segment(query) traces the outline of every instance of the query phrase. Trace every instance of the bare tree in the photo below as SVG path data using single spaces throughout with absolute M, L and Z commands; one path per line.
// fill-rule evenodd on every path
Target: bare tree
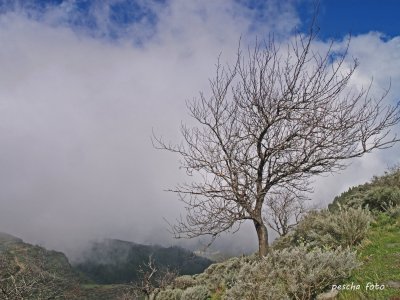
M 181 159 L 181 166 L 193 179 L 172 189 L 186 205 L 187 215 L 171 227 L 177 238 L 210 235 L 215 238 L 222 232 L 237 229 L 243 221 L 249 220 L 253 222 L 258 238 L 260 257 L 268 253 L 268 230 L 261 215 L 267 196 L 283 189 L 299 192 L 309 191 L 309 180 L 312 176 L 344 169 L 350 159 L 359 157 L 376 149 L 388 148 L 398 141 L 397 136 L 390 136 L 390 128 L 399 122 L 399 107 L 385 104 L 386 91 L 379 97 L 372 97 L 370 91 L 371 86 L 358 90 L 349 87 L 349 81 L 358 65 L 356 60 L 347 59 L 349 40 L 346 49 L 337 52 L 333 48 L 333 42 L 325 53 L 314 50 L 313 43 L 317 36 L 314 24 L 307 35 L 297 34 L 284 46 L 279 46 L 273 37 L 243 52 L 239 46 L 236 62 L 224 68 L 218 60 L 215 78 L 210 80 L 211 96 L 201 93 L 198 98 L 187 102 L 188 111 L 198 124 L 193 126 L 182 125 L 181 130 L 183 141 L 177 145 L 166 142 L 160 137 L 154 136 L 155 147 L 177 153 Z
M 120 300 L 140 299 L 145 297 L 145 299 L 150 299 L 152 294 L 158 289 L 163 289 L 173 282 L 173 281 L 178 275 L 178 271 L 169 268 L 159 269 L 156 265 L 154 258 L 150 254 L 147 262 L 142 264 L 138 269 L 139 277 L 140 277 L 138 282 L 133 283 L 132 288 L 123 294 L 120 298 Z
M 280 235 L 278 236 L 284 236 L 293 228 L 298 224 L 301 218 L 308 210 L 306 207 L 305 202 L 309 199 L 302 194 L 284 190 L 277 194 L 266 197 L 265 204 L 264 222 L 274 231 Z
M 141 279 L 138 285 L 136 286 L 138 291 L 145 295 L 146 299 L 147 299 L 154 290 L 156 288 L 154 284 L 154 278 L 158 270 L 155 264 L 155 262 L 151 255 L 150 255 L 147 263 L 144 263 L 144 264 L 140 266 L 138 271 L 140 274 Z

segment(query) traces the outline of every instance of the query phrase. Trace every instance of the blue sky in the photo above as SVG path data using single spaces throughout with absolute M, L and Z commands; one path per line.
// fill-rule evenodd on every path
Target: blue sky
M 60 8 L 68 12 L 60 18 L 53 20 L 53 25 L 72 27 L 76 30 L 82 30 L 97 37 L 114 39 L 126 35 L 126 27 L 136 23 L 146 22 L 148 28 L 155 27 L 158 21 L 157 11 L 167 9 L 170 1 L 162 0 L 143 1 L 139 0 L 100 1 L 84 0 L 27 0 L 23 1 L 7 0 L 2 0 L 0 6 L 3 13 L 13 10 L 20 10 L 24 11 L 33 18 L 40 20 L 48 11 Z M 321 0 L 319 6 L 319 14 L 318 23 L 321 29 L 320 37 L 324 39 L 331 38 L 340 38 L 349 33 L 356 35 L 376 31 L 383 33 L 388 37 L 393 37 L 399 35 L 400 27 L 400 2 L 396 0 Z M 302 22 L 298 24 L 301 31 L 306 29 L 314 10 L 314 0 L 277 1 L 243 0 L 236 0 L 237 8 L 244 7 L 254 12 L 252 18 L 255 26 L 260 26 L 267 21 L 265 12 L 269 6 L 276 6 L 283 10 L 289 6 L 293 6 Z M 107 13 L 102 16 L 107 18 L 109 22 L 105 32 L 94 11 L 101 7 L 107 7 Z
M 240 38 L 243 46 L 254 43 L 254 39 L 273 33 L 285 42 L 296 28 L 304 28 L 309 22 L 313 2 L 309 0 L 280 1 L 208 0 L 127 1 L 123 0 L 95 1 L 73 0 L 66 1 L 0 0 L 0 127 L 0 230 L 19 236 L 29 242 L 40 243 L 48 247 L 64 251 L 71 255 L 88 239 L 107 237 L 167 245 L 178 243 L 168 233 L 163 218 L 173 220 L 184 213 L 184 208 L 174 195 L 163 191 L 188 178 L 179 168 L 177 157 L 153 149 L 150 139 L 152 129 L 176 142 L 181 122 L 191 122 L 185 104 L 185 100 L 195 98 L 202 90 L 206 96 L 210 89 L 208 79 L 215 74 L 215 64 L 220 53 L 222 63 L 233 63 Z M 351 87 L 368 86 L 373 77 L 372 93 L 381 94 L 391 81 L 391 90 L 386 100 L 390 103 L 400 100 L 400 24 L 395 15 L 399 10 L 400 1 L 321 0 L 319 17 L 320 37 L 313 45 L 315 51 L 325 51 L 329 45 L 328 38 L 335 38 L 334 49 L 343 49 L 343 38 L 349 31 L 353 34 L 348 58 L 357 58 L 360 64 L 351 81 Z M 316 177 L 313 199 L 322 206 L 330 202 L 334 196 L 355 184 L 363 183 L 374 175 L 383 173 L 387 166 L 399 162 L 399 146 L 386 151 L 376 152 L 354 161 L 340 176 Z M 216 242 L 216 247 L 225 247 L 239 252 L 256 249 L 256 237 L 250 224 L 239 232 L 239 238 L 224 237 Z M 180 241 L 185 245 L 194 247 L 198 241 Z
M 368 33 L 370 31 L 379 31 L 390 37 L 398 36 L 400 33 L 400 1 L 394 0 L 322 0 L 320 6 L 319 22 L 321 29 L 321 33 L 323 37 L 332 37 L 337 38 L 349 33 L 356 35 Z

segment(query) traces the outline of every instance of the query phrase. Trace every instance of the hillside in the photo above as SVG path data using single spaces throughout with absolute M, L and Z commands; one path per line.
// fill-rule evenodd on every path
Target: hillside
M 34 299 L 36 300 L 51 299 L 107 300 L 119 299 L 125 294 L 132 290 L 132 284 L 142 280 L 138 271 L 140 267 L 148 261 L 149 255 L 153 258 L 159 270 L 162 271 L 169 268 L 182 274 L 191 274 L 200 273 L 211 264 L 210 260 L 195 255 L 190 251 L 177 247 L 163 248 L 165 247 L 144 245 L 118 240 L 106 240 L 101 242 L 93 243 L 91 248 L 87 251 L 81 263 L 75 266 L 71 266 L 66 256 L 60 252 L 47 250 L 42 247 L 23 242 L 23 240 L 5 233 L 0 233 L 0 300 L 11 300 Z
M 380 214 L 371 226 L 367 237 L 358 248 L 358 256 L 362 264 L 344 284 L 351 285 L 360 285 L 360 289 L 341 291 L 338 298 L 340 300 L 365 299 L 395 299 L 400 300 L 400 213 L 398 210 L 397 215 L 388 216 L 387 214 Z M 379 287 L 371 287 L 377 283 Z
M 335 198 L 327 210 L 313 211 L 307 214 L 289 234 L 275 241 L 268 256 L 261 259 L 256 255 L 233 258 L 221 263 L 211 265 L 203 273 L 192 276 L 182 276 L 177 278 L 165 289 L 157 290 L 152 294 L 155 300 L 173 299 L 182 300 L 195 299 L 199 300 L 216 299 L 232 300 L 239 299 L 253 300 L 264 299 L 276 300 L 287 299 L 337 299 L 341 300 L 364 299 L 385 299 L 396 300 L 400 298 L 400 168 L 388 171 L 383 177 L 375 177 L 369 182 L 353 188 Z
M 69 263 L 67 258 L 63 253 L 55 251 L 50 251 L 38 246 L 34 246 L 24 242 L 20 239 L 4 233 L 0 233 L 0 299 L 10 299 L 14 300 L 21 299 L 50 299 L 55 296 L 57 296 L 62 299 L 76 299 L 77 291 L 79 287 L 78 276 Z
M 142 264 L 147 262 L 150 255 L 154 260 L 155 264 L 158 269 L 164 269 L 168 268 L 176 271 L 180 274 L 194 274 L 203 272 L 212 262 L 208 259 L 195 255 L 191 251 L 178 247 L 163 247 L 159 246 L 143 245 L 130 242 L 112 239 L 108 239 L 103 241 L 93 243 L 90 248 L 86 251 L 81 261 L 74 266 L 79 271 L 94 282 L 98 284 L 110 284 L 134 282 L 138 280 L 140 275 L 137 271 Z
M 369 182 L 356 186 L 350 188 L 345 192 L 334 198 L 333 202 L 327 208 L 331 211 L 336 211 L 343 207 L 351 207 L 356 208 L 361 207 L 376 211 L 384 211 L 393 206 L 400 206 L 400 172 L 398 167 L 394 167 L 385 172 L 383 176 L 378 177 L 376 176 Z

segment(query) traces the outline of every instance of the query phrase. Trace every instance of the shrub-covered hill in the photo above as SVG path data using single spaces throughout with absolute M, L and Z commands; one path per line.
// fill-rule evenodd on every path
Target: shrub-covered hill
M 42 247 L 26 243 L 18 238 L 5 233 L 0 233 L 0 300 L 42 300 L 46 299 L 85 300 L 103 300 L 124 299 L 123 295 L 133 287 L 132 282 L 140 281 L 139 267 L 144 265 L 151 255 L 160 271 L 168 267 L 175 270 L 179 270 L 181 274 L 189 274 L 200 273 L 211 264 L 210 260 L 195 255 L 190 251 L 177 247 L 164 248 L 159 246 L 147 246 L 124 241 L 110 240 L 95 244 L 86 254 L 91 258 L 77 268 L 70 265 L 66 256 L 60 252 L 47 250 Z M 113 284 L 116 282 L 125 282 L 131 284 Z
M 74 266 L 74 267 L 94 282 L 100 284 L 109 284 L 134 282 L 138 280 L 140 276 L 138 272 L 140 266 L 147 262 L 150 255 L 154 261 L 157 268 L 161 270 L 168 268 L 182 274 L 194 274 L 203 272 L 213 261 L 196 255 L 191 251 L 178 247 L 166 247 L 137 244 L 130 242 L 112 239 L 108 239 L 101 242 L 97 242 L 93 243 L 89 250 L 85 252 L 82 260 Z
M 360 207 L 375 211 L 384 211 L 393 206 L 400 206 L 400 170 L 398 166 L 387 171 L 384 175 L 379 177 L 375 176 L 373 178 L 370 182 L 350 188 L 345 192 L 334 198 L 333 202 L 327 207 L 331 211 L 335 211 L 345 207 L 352 207 L 356 208 Z
M 307 214 L 295 228 L 285 236 L 278 239 L 272 246 L 269 255 L 261 259 L 255 256 L 233 258 L 221 263 L 211 265 L 201 274 L 177 277 L 168 287 L 154 291 L 151 298 L 155 300 L 176 299 L 174 300 L 241 299 L 250 300 L 267 299 L 271 300 L 294 299 L 310 300 L 315 299 L 400 299 L 400 192 L 400 170 L 395 168 L 381 177 L 374 177 L 371 182 L 353 188 L 337 197 L 327 210 L 313 211 Z M 359 290 L 347 290 L 343 291 L 343 287 L 350 287 L 360 285 Z
M 24 242 L 20 239 L 4 233 L 0 233 L 0 299 L 10 299 L 14 300 L 23 299 L 52 299 L 57 296 L 60 299 L 76 299 L 78 284 L 78 276 L 72 268 L 64 254 L 60 252 L 52 251 L 47 250 L 39 246 L 34 246 Z

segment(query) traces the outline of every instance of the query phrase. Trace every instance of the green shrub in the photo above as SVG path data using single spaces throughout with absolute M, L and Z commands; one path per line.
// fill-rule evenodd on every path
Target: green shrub
M 180 300 L 182 296 L 183 292 L 181 289 L 177 289 L 177 288 L 175 289 L 169 289 L 163 290 L 158 293 L 155 298 L 157 300 Z
M 396 206 L 396 207 L 389 208 L 389 210 L 387 212 L 388 216 L 393 219 L 398 219 L 400 216 L 400 206 Z
M 400 167 L 398 166 L 387 171 L 384 176 L 379 177 L 375 176 L 370 183 L 366 183 L 358 186 L 352 187 L 347 191 L 336 197 L 332 203 L 328 205 L 329 210 L 333 212 L 345 208 L 368 208 L 372 210 L 385 211 L 392 206 L 400 206 Z
M 237 275 L 244 264 L 248 262 L 253 261 L 257 259 L 256 254 L 251 256 L 235 257 L 221 263 L 214 264 L 208 267 L 203 274 L 197 275 L 196 280 L 198 283 L 207 286 L 210 291 L 215 291 L 221 288 L 230 288 L 235 284 Z
M 325 247 L 335 249 L 339 247 L 344 247 L 353 246 L 359 244 L 366 235 L 372 218 L 367 210 L 350 208 L 346 210 L 342 210 L 332 213 L 327 210 L 321 211 L 313 211 L 306 215 L 296 228 L 296 229 L 286 236 L 277 240 L 274 244 L 274 248 L 281 249 L 292 246 L 297 246 L 305 243 L 310 247 L 317 247 L 321 248 Z
M 255 261 L 244 264 L 238 275 L 236 284 L 228 291 L 223 299 L 227 300 L 244 299 L 250 300 L 265 299 L 277 300 L 292 299 L 314 299 L 316 295 L 322 292 L 333 284 L 335 284 L 348 277 L 351 271 L 358 266 L 355 253 L 347 249 L 327 250 L 315 249 L 311 251 L 305 246 L 301 246 L 295 248 L 278 251 L 273 251 L 266 257 L 258 261 Z
M 364 199 L 366 193 L 372 188 L 371 184 L 367 183 L 362 185 L 352 187 L 338 196 L 335 197 L 332 203 L 328 205 L 328 210 L 332 212 L 336 212 L 342 209 L 351 208 L 362 208 Z
M 267 257 L 260 259 L 256 255 L 245 257 L 237 257 L 224 262 L 212 265 L 203 273 L 192 277 L 188 276 L 181 276 L 166 290 L 159 292 L 154 300 L 199 300 L 214 299 L 229 300 L 244 299 L 248 300 L 265 299 L 311 299 L 328 287 L 339 282 L 348 276 L 351 270 L 358 266 L 355 254 L 348 249 L 323 250 L 306 246 L 299 246 L 281 250 L 273 250 Z M 179 284 L 181 288 L 176 288 Z
M 208 289 L 205 285 L 199 285 L 197 286 L 189 287 L 189 288 L 185 290 L 182 294 L 181 300 L 207 300 L 211 295 L 210 291 Z
M 185 275 L 175 278 L 173 284 L 174 288 L 185 289 L 192 286 L 196 285 L 196 281 L 192 276 L 188 275 Z
M 363 202 L 363 207 L 367 207 L 371 210 L 386 211 L 392 207 L 400 206 L 400 189 L 396 187 L 375 187 L 365 195 Z
M 388 168 L 385 172 L 383 176 L 374 176 L 371 183 L 372 185 L 379 186 L 400 187 L 400 165 L 398 164 Z

